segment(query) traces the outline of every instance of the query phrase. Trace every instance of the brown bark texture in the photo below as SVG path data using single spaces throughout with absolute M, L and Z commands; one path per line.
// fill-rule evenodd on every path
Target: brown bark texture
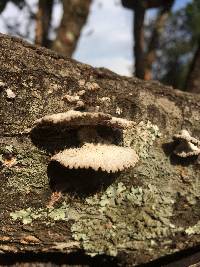
M 200 239 L 200 167 L 198 157 L 180 158 L 174 155 L 173 151 L 176 144 L 171 137 L 182 129 L 188 130 L 193 137 L 200 138 L 200 96 L 175 90 L 154 81 L 145 81 L 135 78 L 122 77 L 106 69 L 94 68 L 64 57 L 44 48 L 33 46 L 19 39 L 0 34 L 0 43 L 0 169 L 0 251 L 4 257 L 15 254 L 23 258 L 25 254 L 44 256 L 48 254 L 55 260 L 58 252 L 60 260 L 68 255 L 80 262 L 76 264 L 87 266 L 84 256 L 93 261 L 102 257 L 111 263 L 103 266 L 133 266 L 145 263 L 178 253 L 185 255 L 198 252 Z M 121 146 L 131 146 L 139 156 L 139 160 L 135 167 L 114 176 L 100 172 L 84 175 L 83 170 L 70 170 L 70 174 L 59 166 L 50 166 L 50 159 L 52 152 L 48 149 L 47 138 L 51 137 L 51 142 L 61 145 L 63 136 L 48 131 L 45 136 L 39 135 L 33 141 L 30 131 L 35 121 L 45 115 L 67 111 L 71 109 L 80 109 L 91 112 L 98 111 L 134 121 L 134 126 L 123 133 Z M 88 195 L 84 194 L 84 188 L 93 184 L 95 178 L 101 181 L 96 190 Z M 70 189 L 63 192 L 55 192 L 56 182 Z M 72 187 L 74 181 L 76 186 Z
M 38 5 L 38 10 L 36 15 L 36 19 L 35 38 L 35 44 L 38 45 L 48 47 L 49 43 L 49 37 L 48 39 L 49 30 L 51 23 L 52 14 L 53 4 L 53 0 L 47 1 L 49 0 L 39 0 Z
M 62 1 L 63 7 L 63 14 L 62 18 L 61 23 L 57 31 L 57 36 L 54 42 L 53 41 L 52 49 L 58 52 L 63 55 L 71 57 L 76 48 L 79 37 L 82 29 L 86 22 L 89 12 L 91 1 L 92 0 L 84 0 L 86 1 L 78 0 L 64 0 Z
M 200 41 L 199 44 L 193 59 L 188 75 L 186 83 L 186 90 L 193 93 L 200 93 L 200 75 L 199 77 L 200 69 Z

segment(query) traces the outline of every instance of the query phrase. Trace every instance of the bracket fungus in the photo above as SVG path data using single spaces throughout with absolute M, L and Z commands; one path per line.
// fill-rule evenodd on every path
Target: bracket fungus
M 178 141 L 178 145 L 176 147 L 174 151 L 174 154 L 178 156 L 183 158 L 200 155 L 200 141 L 197 139 L 191 136 L 189 132 L 187 130 L 183 129 L 180 134 L 177 134 L 173 137 L 175 141 Z
M 102 144 L 98 144 L 88 143 L 79 148 L 66 149 L 62 152 L 59 153 L 52 157 L 52 160 L 58 161 L 60 163 L 64 166 L 70 169 L 86 168 L 85 169 L 91 168 L 98 172 L 99 167 L 102 171 L 111 172 L 116 172 L 121 171 L 132 166 L 134 166 L 138 159 L 137 156 L 133 149 L 121 147 L 114 145 Z
M 123 147 L 119 145 L 121 136 L 122 130 L 134 125 L 134 123 L 125 119 L 113 117 L 111 115 L 99 112 L 93 113 L 70 110 L 66 112 L 45 116 L 36 121 L 32 130 L 33 136 L 41 136 L 43 132 L 47 133 L 52 132 L 57 135 L 60 132 L 64 133 L 62 138 L 67 139 L 71 138 L 66 134 L 70 131 L 73 131 L 73 136 L 76 140 L 76 145 L 75 143 L 68 147 L 64 146 L 54 150 L 52 154 L 51 161 L 59 164 L 70 172 L 70 176 L 72 170 L 91 170 L 92 173 L 99 171 L 109 174 L 113 174 L 131 167 L 134 167 L 139 158 L 135 151 L 129 147 Z M 44 139 L 49 138 L 45 136 Z

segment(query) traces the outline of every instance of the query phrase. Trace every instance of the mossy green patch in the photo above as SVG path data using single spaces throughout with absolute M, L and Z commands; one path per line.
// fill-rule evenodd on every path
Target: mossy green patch
M 194 226 L 188 227 L 185 231 L 185 233 L 189 235 L 196 234 L 200 234 L 200 221 L 198 221 L 197 224 L 193 225 Z
M 2 146 L 0 152 L 1 158 L 1 162 L 3 162 L 5 158 L 9 155 L 9 157 L 16 157 L 16 163 L 12 166 L 3 166 L 1 171 L 7 179 L 7 186 L 11 188 L 11 194 L 12 191 L 16 192 L 26 193 L 43 188 L 48 187 L 47 166 L 47 159 L 48 157 L 45 152 L 40 150 L 35 147 L 24 145 L 9 145 Z
M 104 253 L 115 256 L 118 250 L 128 249 L 132 250 L 137 249 L 139 245 L 143 244 L 143 250 L 147 249 L 164 238 L 166 239 L 178 232 L 182 231 L 182 227 L 176 227 L 169 221 L 173 213 L 173 197 L 167 194 L 163 194 L 162 197 L 159 191 L 153 186 L 149 184 L 145 189 L 141 187 L 125 187 L 124 183 L 119 183 L 116 185 L 111 186 L 100 196 L 94 196 L 86 199 L 85 204 L 82 208 L 81 214 L 84 214 L 72 226 L 71 230 L 74 238 L 82 243 L 82 245 L 86 252 L 92 255 Z M 89 216 L 84 216 L 85 212 L 92 207 L 96 214 Z
M 128 249 L 132 250 L 137 249 L 139 245 L 143 244 L 143 248 L 146 249 L 165 238 L 166 239 L 175 234 L 183 230 L 181 227 L 175 227 L 170 221 L 173 211 L 173 206 L 174 202 L 172 197 L 167 194 L 161 195 L 159 191 L 153 186 L 149 184 L 145 189 L 141 187 L 127 187 L 121 182 L 111 186 L 103 193 L 86 198 L 83 204 L 78 201 L 74 202 L 73 207 L 64 201 L 59 208 L 46 209 L 33 209 L 29 208 L 25 210 L 16 211 L 10 214 L 14 220 L 20 219 L 25 224 L 31 223 L 37 219 L 46 224 L 54 222 L 58 220 L 65 221 L 74 220 L 71 229 L 73 238 L 78 241 L 88 254 L 93 255 L 106 253 L 113 256 L 117 254 L 118 250 L 124 249 Z
M 23 224 L 29 224 L 33 222 L 34 220 L 38 219 L 46 223 L 47 224 L 51 223 L 54 221 L 65 220 L 67 221 L 68 220 L 66 214 L 67 208 L 68 210 L 68 206 L 64 201 L 61 206 L 62 207 L 56 208 L 41 208 L 37 209 L 31 208 L 24 209 L 10 213 L 10 217 L 11 216 L 13 220 L 21 220 Z
M 132 146 L 136 151 L 140 158 L 148 158 L 148 152 L 150 148 L 153 144 L 156 139 L 156 138 L 161 136 L 161 134 L 157 125 L 154 125 L 149 121 L 146 123 L 142 121 L 133 128 L 129 128 L 123 131 L 123 145 L 126 146 Z

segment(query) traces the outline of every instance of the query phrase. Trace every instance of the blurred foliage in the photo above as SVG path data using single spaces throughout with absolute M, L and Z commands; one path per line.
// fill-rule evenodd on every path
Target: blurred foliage
M 161 36 L 158 52 L 157 50 L 157 59 L 153 66 L 153 75 L 154 79 L 157 79 L 166 84 L 172 85 L 172 86 L 177 88 L 184 89 L 187 76 L 191 61 L 192 61 L 198 42 L 200 38 L 200 0 L 194 0 L 183 8 L 177 11 L 171 13 L 171 15 Z
M 165 27 L 162 31 L 158 49 L 157 50 L 157 58 L 153 65 L 153 78 L 167 84 L 171 85 L 176 88 L 184 89 L 188 73 L 195 51 L 200 40 L 200 0 L 191 0 L 185 7 L 175 11 L 172 11 L 167 23 Z M 28 1 L 22 0 L 0 0 L 0 14 L 3 12 L 8 2 L 15 4 L 18 8 L 22 9 L 26 6 L 26 11 L 23 12 L 27 14 L 27 22 L 23 21 L 18 21 L 16 17 L 9 20 L 2 18 L 4 22 L 4 26 L 9 34 L 13 34 L 30 40 L 32 35 L 31 36 L 33 22 L 35 19 L 35 14 L 32 10 L 31 6 L 28 5 Z M 145 44 L 147 44 L 155 24 L 154 23 L 155 18 L 146 26 L 145 35 Z M 25 23 L 26 25 L 22 27 Z
M 4 10 L 4 8 L 5 8 L 7 3 L 10 2 L 14 3 L 16 5 L 20 8 L 23 8 L 25 1 L 23 0 L 0 0 L 0 12 L 1 14 Z
M 200 1 L 198 0 L 193 0 L 192 3 L 188 4 L 186 8 L 187 24 L 190 31 L 191 29 L 192 36 L 192 40 L 190 40 L 194 43 L 198 41 L 200 37 Z

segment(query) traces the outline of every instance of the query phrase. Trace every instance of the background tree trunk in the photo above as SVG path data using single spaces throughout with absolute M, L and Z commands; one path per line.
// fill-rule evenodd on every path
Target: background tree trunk
M 200 69 L 200 41 L 199 44 L 193 59 L 188 75 L 186 83 L 186 90 L 190 92 L 196 93 L 200 93 L 200 75 L 199 77 Z
M 82 29 L 86 22 L 89 13 L 90 3 L 91 5 L 91 0 L 87 0 L 83 1 L 79 0 L 64 0 L 62 1 L 63 7 L 63 15 L 61 23 L 57 31 L 57 36 L 52 46 L 53 50 L 57 51 L 63 55 L 71 57 L 76 47 L 78 39 L 80 35 Z
M 197 158 L 181 159 L 172 154 L 175 144 L 172 140 L 173 135 L 183 129 L 187 129 L 195 138 L 200 138 L 200 96 L 182 92 L 155 82 L 145 82 L 136 78 L 122 77 L 106 69 L 96 69 L 61 56 L 47 49 L 33 46 L 16 38 L 0 35 L 0 65 L 0 160 L 1 164 L 0 181 L 0 207 L 1 211 L 0 230 L 0 253 L 38 253 L 43 256 L 51 252 L 63 252 L 80 265 L 86 264 L 84 253 L 97 256 L 91 259 L 88 255 L 86 258 L 95 261 L 100 253 L 104 263 L 106 259 L 116 267 L 116 260 L 123 266 L 132 266 L 150 261 L 186 249 L 194 247 L 183 254 L 197 252 L 200 236 L 200 166 Z M 55 168 L 54 174 L 49 164 L 51 154 L 32 140 L 29 131 L 35 120 L 45 115 L 80 108 L 87 111 L 100 111 L 135 121 L 135 126 L 124 133 L 122 145 L 131 146 L 135 149 L 140 159 L 135 167 L 118 175 L 111 180 L 105 179 L 110 184 L 107 190 L 103 187 L 91 197 L 81 198 L 76 192 L 72 194 L 52 192 L 52 178 L 63 177 L 62 183 L 67 183 L 70 177 Z M 80 181 L 89 185 L 93 181 L 82 175 Z M 40 142 L 46 140 L 38 136 Z M 60 142 L 56 135 L 53 139 Z M 62 259 L 62 254 L 58 257 Z
M 49 0 L 39 0 L 38 5 L 38 10 L 36 16 L 36 20 L 35 39 L 35 44 L 42 46 L 49 47 L 49 37 L 48 39 L 49 30 L 51 23 L 52 12 L 53 6 L 53 0 L 47 1 Z
M 134 46 L 135 66 L 135 76 L 139 78 L 144 79 L 144 70 L 145 66 L 144 55 L 144 23 L 145 11 L 145 7 L 143 1 L 137 1 L 135 5 L 134 14 Z
M 135 69 L 134 73 L 136 77 L 146 80 L 152 80 L 152 65 L 156 58 L 156 50 L 158 47 L 159 38 L 165 25 L 167 19 L 171 8 L 175 0 L 161 0 L 163 1 L 157 0 L 148 1 L 142 0 L 121 0 L 124 7 L 134 10 L 134 49 Z M 150 37 L 149 44 L 146 44 L 147 49 L 145 49 L 144 31 L 144 27 L 145 13 L 149 8 L 161 8 L 155 21 L 155 24 Z
M 166 22 L 169 16 L 170 11 L 172 6 L 174 2 L 174 0 L 170 1 L 167 1 L 161 8 L 157 16 L 152 34 L 150 40 L 147 51 L 145 54 L 145 64 L 144 79 L 147 80 L 151 80 L 152 78 L 152 66 L 156 59 L 156 49 L 158 48 L 159 40 L 160 37 L 164 28 Z

